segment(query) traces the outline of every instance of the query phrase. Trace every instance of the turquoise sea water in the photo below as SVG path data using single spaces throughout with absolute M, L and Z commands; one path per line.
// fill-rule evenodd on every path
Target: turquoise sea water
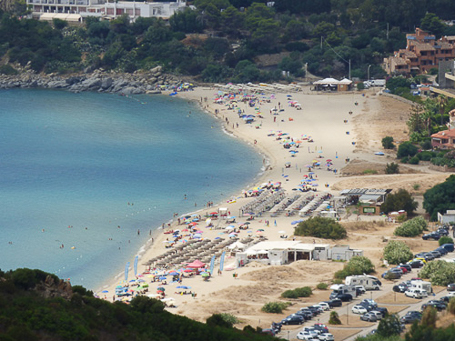
M 0 211 L 0 269 L 5 270 L 22 267 L 37 268 L 57 274 L 60 278 L 71 278 L 72 284 L 81 284 L 91 289 L 96 289 L 124 269 L 126 261 L 133 264 L 134 256 L 150 237 L 149 232 L 171 219 L 174 213 L 181 214 L 203 208 L 207 201 L 220 202 L 253 182 L 262 165 L 261 157 L 248 146 L 222 132 L 220 123 L 200 110 L 195 105 L 177 97 L 159 96 L 136 96 L 132 98 L 109 94 L 87 93 L 74 94 L 67 92 L 39 90 L 9 90 L 0 92 L 0 199 L 2 207 Z

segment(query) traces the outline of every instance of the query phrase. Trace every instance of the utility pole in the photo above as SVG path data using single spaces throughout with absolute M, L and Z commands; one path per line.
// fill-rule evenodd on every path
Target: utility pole
M 349 59 L 349 73 L 348 78 L 350 81 L 351 77 L 351 59 Z
M 370 69 L 371 65 L 368 66 L 367 77 L 368 77 L 367 80 L 368 82 L 370 79 Z

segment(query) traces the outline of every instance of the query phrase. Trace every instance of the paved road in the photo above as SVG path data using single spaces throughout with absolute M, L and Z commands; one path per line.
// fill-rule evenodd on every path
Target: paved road
M 360 315 L 353 314 L 351 310 L 353 306 L 357 304 L 362 300 L 366 298 L 376 299 L 386 294 L 399 296 L 405 293 L 395 293 L 392 289 L 395 284 L 407 280 L 418 277 L 418 269 L 413 269 L 411 272 L 405 275 L 399 280 L 393 282 L 385 280 L 381 280 L 383 284 L 380 291 L 369 291 L 355 299 L 348 304 L 344 303 L 343 306 L 332 310 L 331 311 L 335 311 L 340 315 L 347 315 L 349 320 L 352 321 L 360 319 Z M 310 326 L 317 322 L 327 324 L 330 316 L 330 311 L 328 311 L 307 322 L 302 326 L 283 326 L 282 331 L 277 335 L 288 340 L 297 340 L 296 336 L 300 330 L 301 331 L 304 326 Z M 425 299 L 416 299 L 415 303 L 407 304 L 398 304 L 401 306 L 410 306 L 399 313 L 400 317 L 405 315 L 408 311 L 413 310 L 420 311 L 422 304 L 430 300 L 439 298 L 448 294 L 444 289 L 443 291 L 434 296 L 430 296 Z M 372 323 L 371 326 L 365 328 L 353 327 L 341 327 L 329 326 L 329 330 L 336 329 L 362 329 L 362 331 L 343 340 L 343 341 L 354 341 L 359 336 L 365 336 L 372 330 L 377 328 L 377 323 Z M 453 254 L 450 253 L 441 258 L 453 258 Z M 387 304 L 388 306 L 393 304 Z

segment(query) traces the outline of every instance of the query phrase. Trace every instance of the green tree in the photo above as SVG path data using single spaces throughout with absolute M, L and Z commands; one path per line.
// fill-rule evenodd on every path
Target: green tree
M 386 149 L 394 149 L 395 145 L 394 147 L 393 141 L 393 137 L 389 136 L 387 136 L 382 139 L 382 146 Z
M 207 319 L 206 321 L 207 325 L 214 327 L 217 326 L 228 328 L 232 328 L 233 326 L 233 324 L 225 319 L 222 314 L 214 314 L 208 318 Z
M 394 234 L 398 236 L 409 237 L 414 237 L 421 234 L 424 230 L 427 230 L 428 225 L 426 221 L 423 217 L 419 216 L 405 222 L 400 226 L 396 228 Z
M 313 217 L 300 223 L 299 223 L 294 232 L 295 235 L 300 236 L 309 236 L 328 239 L 341 239 L 345 238 L 347 234 L 345 228 L 340 224 L 332 219 L 328 218 L 317 217 Z
M 437 221 L 437 213 L 445 213 L 446 210 L 451 210 L 455 209 L 455 175 L 451 175 L 446 181 L 431 188 L 424 193 L 424 198 L 423 207 L 430 216 L 431 221 Z
M 403 77 L 395 77 L 388 79 L 386 82 L 386 86 L 391 92 L 395 94 L 398 88 L 402 88 L 404 87 L 409 89 L 410 85 L 410 81 Z
M 343 270 L 337 271 L 334 276 L 338 279 L 343 279 L 348 276 L 355 275 L 359 275 L 373 273 L 375 270 L 373 263 L 367 257 L 361 256 L 353 256 L 349 261 L 349 262 L 345 264 Z
M 424 310 L 422 316 L 421 323 L 422 325 L 430 328 L 434 328 L 436 327 L 437 315 L 437 311 L 434 307 L 430 306 L 427 306 Z
M 380 337 L 384 338 L 393 336 L 394 335 L 399 335 L 401 332 L 401 323 L 397 314 L 389 314 L 380 321 L 378 326 L 377 333 Z
M 392 241 L 394 240 L 388 242 L 384 249 L 383 255 L 384 259 L 391 264 L 400 264 L 405 263 L 413 258 L 413 254 L 409 247 L 403 242 L 399 241 Z
M 432 13 L 426 13 L 425 17 L 423 18 L 422 18 L 420 27 L 424 30 L 435 35 L 437 37 L 441 36 L 444 30 L 445 25 L 439 18 L 436 14 Z
M 414 200 L 409 192 L 403 189 L 399 189 L 396 193 L 392 193 L 387 195 L 386 199 L 381 206 L 381 212 L 388 213 L 394 211 L 405 210 L 409 216 L 411 214 L 418 208 L 418 203 Z
M 407 156 L 414 156 L 416 153 L 417 155 L 418 150 L 416 146 L 412 144 L 413 143 L 408 141 L 400 144 L 398 149 L 397 156 L 399 158 L 401 158 Z
M 419 272 L 419 277 L 430 280 L 433 285 L 446 286 L 451 283 L 455 283 L 455 263 L 448 262 L 439 260 L 435 260 L 426 264 Z
M 341 320 L 340 320 L 337 312 L 333 311 L 330 314 L 329 324 L 334 325 L 341 325 Z
M 454 244 L 454 242 L 453 238 L 446 236 L 442 236 L 438 241 L 439 245 L 441 246 L 445 244 Z

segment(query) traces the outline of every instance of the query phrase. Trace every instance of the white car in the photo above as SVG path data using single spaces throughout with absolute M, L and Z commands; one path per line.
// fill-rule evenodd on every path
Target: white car
M 451 297 L 455 297 L 455 291 L 449 291 L 447 294 L 447 296 Z
M 319 340 L 324 341 L 334 341 L 334 336 L 330 333 L 324 333 L 320 335 L 319 336 Z
M 316 339 L 318 338 L 318 334 L 314 332 L 307 331 L 303 331 L 303 330 L 299 332 L 296 337 L 300 340 L 309 340 Z
M 417 298 L 415 299 L 420 299 L 428 297 L 428 294 L 426 290 L 420 289 L 412 288 L 406 291 L 405 292 L 405 296 L 410 297 Z
M 356 305 L 352 307 L 352 313 L 357 314 L 363 315 L 364 314 L 368 312 L 368 310 L 364 307 L 360 305 Z
M 310 326 L 308 327 L 304 327 L 302 330 L 302 331 L 311 333 L 317 336 L 322 333 L 321 332 L 320 330 L 315 328 L 315 327 Z
M 324 302 L 320 302 L 316 305 L 320 306 L 326 311 L 330 310 L 330 307 L 328 303 Z

